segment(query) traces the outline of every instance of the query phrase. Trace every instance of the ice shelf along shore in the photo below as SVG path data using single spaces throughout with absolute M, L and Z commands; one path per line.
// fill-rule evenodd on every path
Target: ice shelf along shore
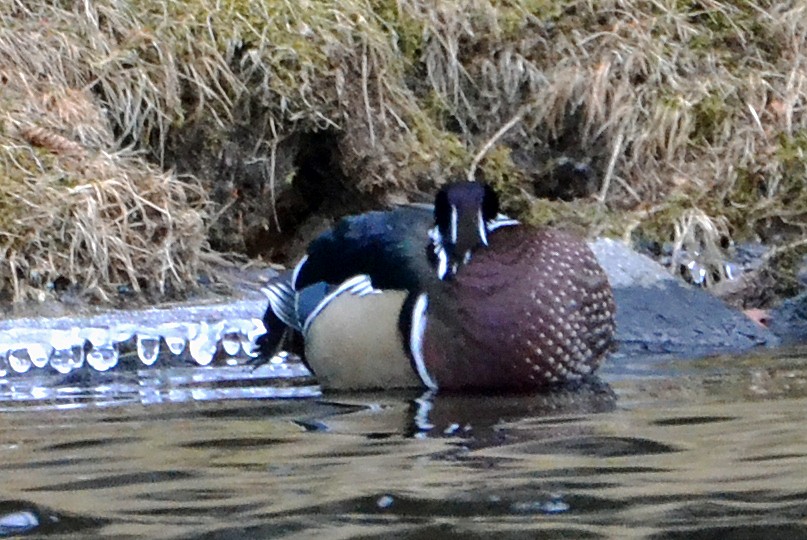
M 64 375 L 85 366 L 101 372 L 116 368 L 125 369 L 120 360 L 127 357 L 134 368 L 167 363 L 204 366 L 215 363 L 219 365 L 241 365 L 257 355 L 253 350 L 256 338 L 266 332 L 260 316 L 265 308 L 265 299 L 238 300 L 223 304 L 130 310 L 114 310 L 86 317 L 12 319 L 0 321 L 0 376 L 51 369 Z

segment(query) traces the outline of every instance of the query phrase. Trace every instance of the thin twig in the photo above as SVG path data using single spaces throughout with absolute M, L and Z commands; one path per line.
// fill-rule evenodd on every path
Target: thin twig
M 276 196 L 276 156 L 278 140 L 279 140 L 275 124 L 274 119 L 270 118 L 270 126 L 273 136 L 272 141 L 270 159 L 271 159 L 270 182 L 270 194 L 272 210 L 275 223 L 278 232 L 282 232 L 279 220 L 277 215 Z
M 612 179 L 614 174 L 615 165 L 622 148 L 624 133 L 621 128 L 616 137 L 603 182 L 598 198 L 600 203 L 604 203 Z
M 486 142 L 474 158 L 469 169 L 467 177 L 468 181 L 475 181 L 475 173 L 481 161 L 497 142 L 513 127 L 522 120 L 528 109 L 528 107 L 523 107 L 506 123 Z
M 776 257 L 786 252 L 803 246 L 807 246 L 807 238 L 803 238 L 798 240 L 797 240 L 781 246 L 777 246 L 767 251 L 761 258 L 763 262 L 767 262 Z
M 368 127 L 371 146 L 375 148 L 376 144 L 373 122 L 372 111 L 369 95 L 368 84 L 369 73 L 368 62 L 368 49 L 366 39 L 363 44 L 362 61 L 362 90 L 365 103 L 365 110 L 367 118 Z
M 276 167 L 277 139 L 273 139 L 271 143 L 270 150 L 270 195 L 273 218 L 278 232 L 282 232 L 281 227 L 277 213 L 275 184 L 276 182 Z

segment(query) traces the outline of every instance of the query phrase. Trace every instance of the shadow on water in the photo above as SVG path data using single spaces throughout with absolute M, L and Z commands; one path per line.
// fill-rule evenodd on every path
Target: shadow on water
M 796 351 L 772 357 L 720 358 L 684 362 L 658 358 L 617 363 L 603 370 L 603 381 L 545 395 L 435 395 L 412 392 L 320 396 L 315 388 L 289 396 L 297 399 L 222 399 L 219 384 L 184 371 L 149 375 L 154 387 L 128 394 L 127 400 L 87 399 L 64 408 L 64 399 L 5 401 L 0 442 L 0 468 L 5 502 L 0 502 L 0 536 L 126 538 L 436 538 L 807 538 L 807 441 L 802 424 L 807 404 L 807 372 L 803 353 Z M 266 380 L 257 396 L 270 394 Z

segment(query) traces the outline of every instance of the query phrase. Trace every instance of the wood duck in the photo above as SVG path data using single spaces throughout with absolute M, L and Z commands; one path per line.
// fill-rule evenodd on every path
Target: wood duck
M 524 226 L 498 213 L 498 197 L 490 187 L 476 182 L 458 182 L 443 187 L 436 196 L 434 207 L 408 206 L 385 212 L 374 212 L 342 219 L 335 227 L 314 240 L 294 270 L 269 284 L 265 290 L 270 302 L 265 318 L 269 332 L 258 342 L 263 353 L 274 354 L 281 328 L 287 326 L 303 336 L 305 360 L 324 389 L 351 390 L 424 386 L 433 390 L 539 390 L 581 379 L 595 370 L 613 347 L 615 303 L 606 277 L 585 241 L 568 232 Z

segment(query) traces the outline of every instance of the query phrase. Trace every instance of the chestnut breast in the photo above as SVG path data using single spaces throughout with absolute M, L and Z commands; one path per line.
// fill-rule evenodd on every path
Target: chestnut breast
M 439 387 L 445 389 L 480 388 L 529 389 L 541 388 L 580 378 L 596 369 L 613 346 L 615 304 L 607 278 L 585 242 L 573 234 L 558 230 L 539 230 L 523 226 L 498 228 L 491 236 L 490 247 L 477 249 L 470 262 L 459 271 L 453 280 L 430 288 L 428 318 L 423 341 L 423 355 L 426 368 Z

